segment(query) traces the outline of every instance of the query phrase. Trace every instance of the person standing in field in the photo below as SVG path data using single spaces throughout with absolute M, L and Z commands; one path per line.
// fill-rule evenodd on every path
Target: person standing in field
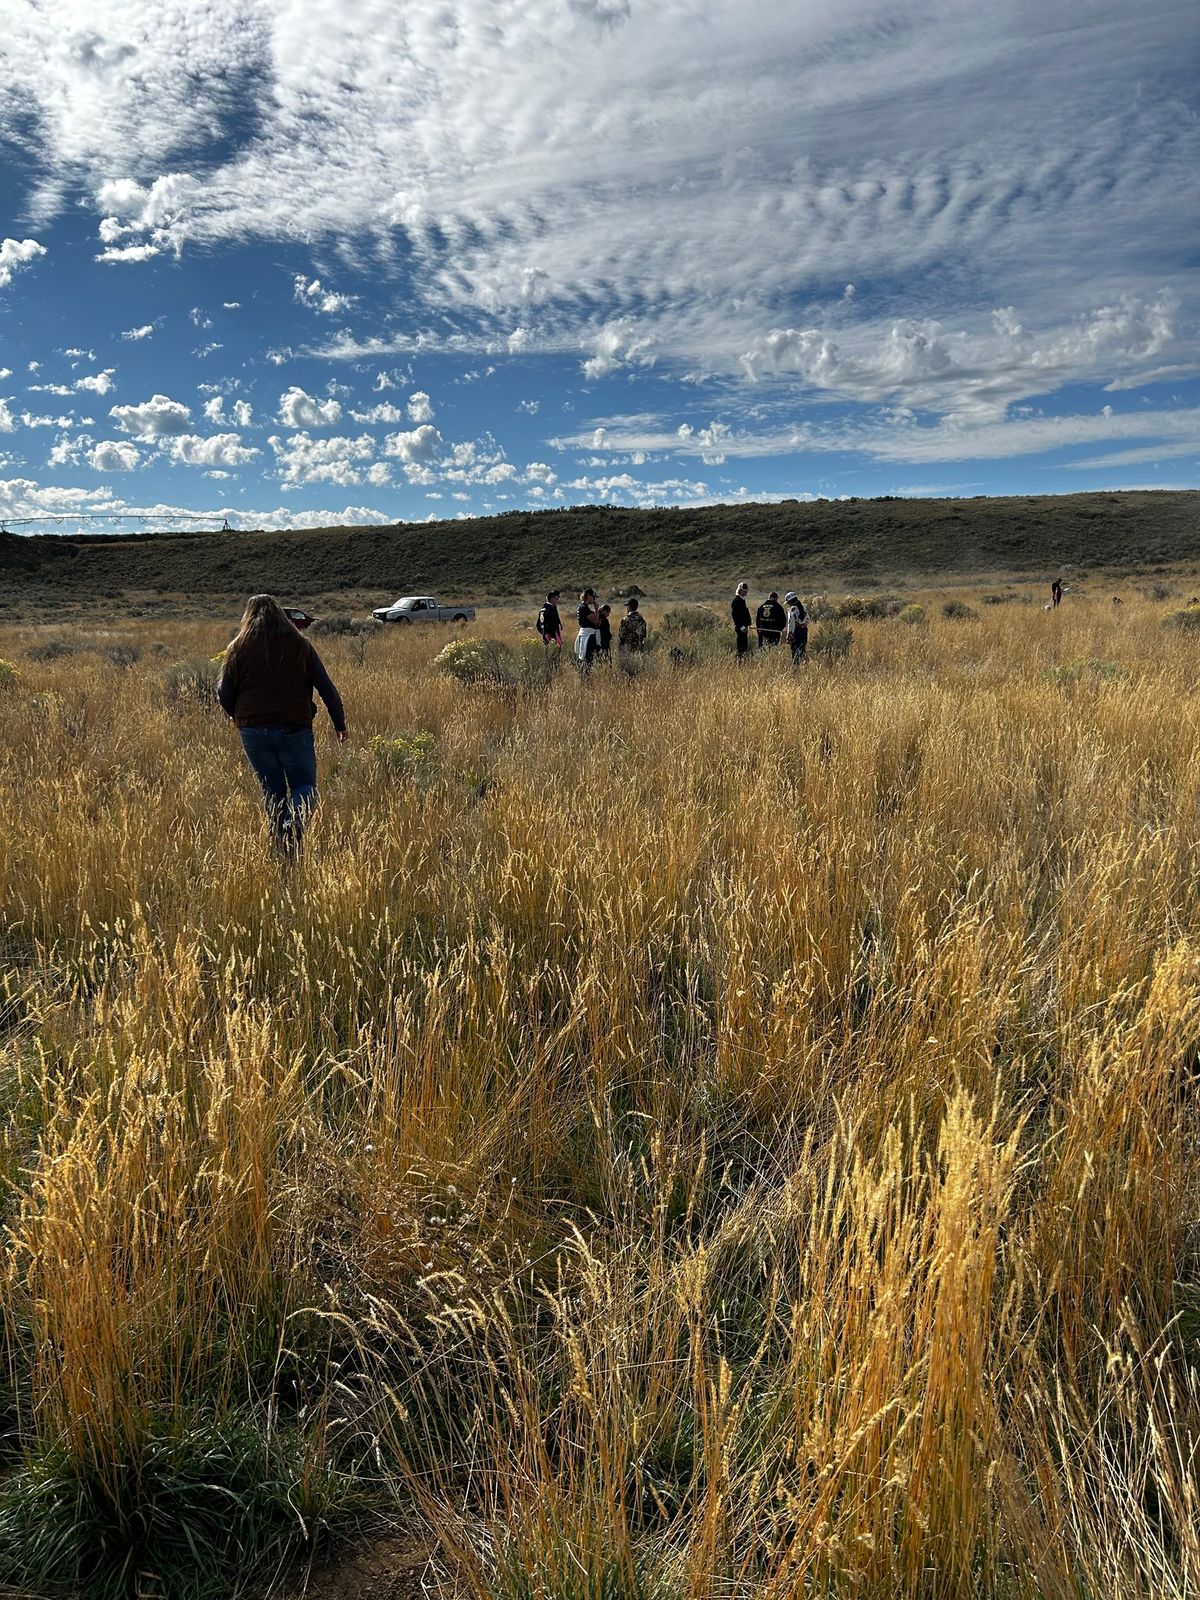
M 746 597 L 749 591 L 749 585 L 744 581 L 737 586 L 730 610 L 735 636 L 735 654 L 739 660 L 745 658 L 749 652 L 749 635 L 752 619 Z
M 795 592 L 789 591 L 785 597 L 786 609 L 786 619 L 784 632 L 791 652 L 791 662 L 794 668 L 806 659 L 808 638 L 808 621 L 806 609 Z
M 600 632 L 600 621 L 594 589 L 589 588 L 582 592 L 577 612 L 578 632 L 574 647 L 574 655 L 582 673 L 586 676 L 590 671 L 599 646 Z
M 777 591 L 772 591 L 767 599 L 758 608 L 755 618 L 755 624 L 759 649 L 779 645 L 786 622 L 786 614 L 779 602 L 779 597 Z
M 320 695 L 329 713 L 339 743 L 348 737 L 344 706 L 314 647 L 298 632 L 272 595 L 259 594 L 249 598 L 236 636 L 226 649 L 217 686 L 217 698 L 223 710 L 236 723 L 245 755 L 259 782 L 275 847 L 282 858 L 294 860 L 299 855 L 304 829 L 318 798 L 313 722 L 316 712 L 313 691 Z
M 1061 603 L 1063 595 L 1063 586 L 1061 580 L 1057 578 L 1052 582 L 1051 589 L 1052 608 L 1057 608 Z
M 561 652 L 562 638 L 562 626 L 557 603 L 560 597 L 560 591 L 553 589 L 547 593 L 546 600 L 539 612 L 537 620 L 537 631 L 547 651 L 553 648 Z
M 639 603 L 636 597 L 630 597 L 626 603 L 626 614 L 620 623 L 618 631 L 618 653 L 630 655 L 640 653 L 644 650 L 648 633 L 647 624 L 639 609 Z
M 606 603 L 600 607 L 598 614 L 599 639 L 597 655 L 607 661 L 611 660 L 612 633 L 611 618 L 611 605 Z

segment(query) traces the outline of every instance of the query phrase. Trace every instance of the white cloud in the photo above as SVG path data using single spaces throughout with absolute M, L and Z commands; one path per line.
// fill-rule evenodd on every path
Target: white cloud
M 419 424 L 432 422 L 435 414 L 429 395 L 422 391 L 416 391 L 410 397 L 407 403 L 407 409 L 409 420 Z
M 227 432 L 205 437 L 186 433 L 171 440 L 170 453 L 175 460 L 184 464 L 211 467 L 232 467 L 244 464 L 259 456 L 261 452 L 256 448 L 244 446 L 238 433 Z
M 876 413 L 864 421 L 798 422 L 774 429 L 735 428 L 719 420 L 697 429 L 687 423 L 673 430 L 651 418 L 630 419 L 629 426 L 598 428 L 549 441 L 560 451 L 603 448 L 611 459 L 629 460 L 638 452 L 670 454 L 707 460 L 761 458 L 813 452 L 857 453 L 880 461 L 918 463 L 997 460 L 1097 444 L 1118 444 L 1124 440 L 1192 441 L 1200 436 L 1199 407 L 1164 411 L 1149 409 L 1109 414 L 1028 415 L 951 417 L 924 424 L 904 410 Z
M 102 396 L 108 394 L 113 387 L 113 375 L 116 368 L 111 368 L 92 375 L 85 376 L 76 381 L 73 387 L 77 391 L 90 391 Z
M 84 13 L 76 0 L 7 8 L 0 121 L 37 130 L 39 182 L 26 207 L 36 230 L 82 188 L 94 197 L 102 259 L 124 261 L 229 242 L 297 241 L 390 288 L 393 300 L 368 336 L 329 341 L 335 354 L 461 350 L 480 362 L 513 350 L 570 356 L 596 382 L 653 359 L 660 371 L 756 381 L 765 406 L 806 391 L 872 405 L 889 400 L 942 416 L 1000 416 L 1013 401 L 1084 382 L 1125 385 L 1200 369 L 1193 238 L 1200 126 L 1193 114 L 1192 13 L 1178 0 L 1133 7 L 1123 0 L 981 8 L 940 0 L 924 5 L 723 0 L 538 0 L 387 7 L 370 0 L 301 4 L 130 0 Z M 302 303 L 331 318 L 349 297 L 308 272 L 292 288 Z
M 272 435 L 268 442 L 275 454 L 282 482 L 288 488 L 313 482 L 328 481 L 344 486 L 353 486 L 363 481 L 364 474 L 361 463 L 372 460 L 375 450 L 374 441 L 366 434 L 356 437 L 336 436 L 314 440 L 306 431 L 291 434 L 287 439 Z
M 150 400 L 135 405 L 129 404 L 111 407 L 110 414 L 124 431 L 138 438 L 149 439 L 186 434 L 189 430 L 191 413 L 188 407 L 162 394 L 155 393 Z
M 351 410 L 350 415 L 353 421 L 363 424 L 398 423 L 406 420 L 405 409 L 390 402 L 382 402 L 363 410 Z
M 121 339 L 128 341 L 140 341 L 149 338 L 155 331 L 156 323 L 152 322 L 122 332 Z
M 409 431 L 400 431 L 387 436 L 384 448 L 386 454 L 396 457 L 404 463 L 427 463 L 436 459 L 442 451 L 443 441 L 439 430 L 433 425 L 426 424 Z
M 612 321 L 596 331 L 591 337 L 593 354 L 581 364 L 585 376 L 590 380 L 601 378 L 631 362 L 646 364 L 650 361 L 651 339 L 640 331 L 632 318 L 625 317 Z
M 0 289 L 8 287 L 17 271 L 26 266 L 39 257 L 46 254 L 46 248 L 37 241 L 31 238 L 20 240 L 5 237 L 0 243 Z
M 163 527 L 178 523 L 195 527 L 194 508 L 161 501 L 141 502 L 124 500 L 105 486 L 91 488 L 44 486 L 28 478 L 0 479 L 0 515 L 12 518 L 50 513 L 68 513 L 77 519 L 77 526 L 89 527 L 89 515 L 100 512 L 151 517 Z M 301 511 L 291 507 L 219 506 L 212 509 L 214 518 L 227 517 L 235 527 L 273 529 L 391 523 L 395 516 L 365 504 L 349 504 L 338 507 L 315 507 Z
M 185 236 L 189 208 L 198 190 L 198 183 L 188 173 L 169 173 L 160 176 L 147 186 L 129 178 L 109 179 L 101 183 L 97 195 L 97 205 L 103 214 L 98 230 L 100 241 L 105 247 L 95 258 L 100 261 L 143 261 L 169 248 L 180 249 Z
M 1079 459 L 1065 464 L 1074 470 L 1087 470 L 1121 468 L 1132 465 L 1140 465 L 1184 458 L 1193 458 L 1200 464 L 1200 420 L 1195 433 L 1191 439 L 1130 448 Z
M 23 426 L 27 428 L 54 427 L 63 428 L 72 426 L 76 423 L 74 416 L 70 414 L 57 416 L 51 415 L 35 415 L 26 411 L 21 413 L 20 420 Z
M 294 279 L 294 298 L 299 303 L 326 315 L 334 315 L 349 309 L 355 302 L 355 297 L 338 293 L 325 289 L 318 278 L 306 279 L 303 274 L 297 274 Z
M 250 427 L 252 420 L 252 409 L 248 401 L 240 400 L 233 402 L 231 413 L 227 414 L 224 409 L 226 397 L 221 394 L 215 394 L 205 401 L 203 409 L 206 419 L 215 424 L 220 425 L 229 422 L 240 428 Z
M 106 441 L 97 444 L 87 452 L 86 458 L 87 464 L 99 472 L 130 471 L 139 466 L 141 458 L 137 447 L 131 443 L 115 441 Z
M 15 430 L 16 420 L 6 399 L 0 398 L 0 432 L 11 432 Z
M 336 399 L 320 401 L 296 386 L 292 386 L 280 397 L 279 410 L 279 419 L 285 427 L 305 430 L 336 425 L 342 418 L 342 407 Z

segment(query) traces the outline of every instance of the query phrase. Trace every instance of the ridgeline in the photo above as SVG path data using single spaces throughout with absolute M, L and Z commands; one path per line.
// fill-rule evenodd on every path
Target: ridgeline
M 811 588 L 863 587 L 904 577 L 950 583 L 981 575 L 1046 580 L 1059 568 L 1133 575 L 1200 559 L 1200 491 L 1130 491 L 1051 496 L 926 500 L 890 498 L 645 510 L 592 506 L 427 523 L 292 530 L 71 536 L 0 534 L 0 614 L 36 613 L 98 602 L 179 604 L 195 610 L 264 590 L 301 602 L 340 597 L 352 605 L 426 589 L 464 600 L 511 599 L 534 594 L 553 582 L 569 591 L 589 582 L 608 588 L 635 583 L 652 592 L 725 591 L 734 578 L 795 581 Z

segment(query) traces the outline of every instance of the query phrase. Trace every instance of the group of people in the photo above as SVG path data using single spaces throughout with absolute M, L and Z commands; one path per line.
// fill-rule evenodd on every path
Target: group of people
M 577 613 L 578 630 L 573 647 L 573 655 L 582 672 L 586 675 L 597 661 L 611 660 L 613 642 L 612 609 L 609 603 L 599 605 L 595 590 L 588 588 L 581 593 Z M 621 619 L 617 632 L 617 649 L 623 655 L 637 655 L 645 649 L 648 635 L 647 622 L 641 614 L 637 597 L 631 595 L 625 602 L 625 616 Z M 562 591 L 551 589 L 538 614 L 536 628 L 546 650 L 562 650 L 563 629 L 559 605 Z
M 798 665 L 806 658 L 808 641 L 808 613 L 795 591 L 787 591 L 781 604 L 777 591 L 772 591 L 758 607 L 752 619 L 748 601 L 749 584 L 743 581 L 737 585 L 730 609 L 737 658 L 744 658 L 750 654 L 750 630 L 753 623 L 759 649 L 774 648 L 787 641 L 793 666 Z
M 771 591 L 752 618 L 748 602 L 749 586 L 745 580 L 737 585 L 730 609 L 736 657 L 743 658 L 751 652 L 750 631 L 753 625 L 759 649 L 770 649 L 786 642 L 794 666 L 806 659 L 808 639 L 808 613 L 795 591 L 788 591 L 781 602 L 777 591 Z M 588 588 L 581 593 L 577 613 L 577 631 L 572 654 L 585 675 L 597 661 L 611 659 L 613 640 L 611 604 L 599 604 L 594 589 Z M 617 631 L 617 649 L 622 655 L 637 655 L 646 648 L 648 629 L 636 596 L 625 600 L 625 613 Z M 537 615 L 536 630 L 547 650 L 562 650 L 563 628 L 560 606 L 561 590 L 550 589 Z

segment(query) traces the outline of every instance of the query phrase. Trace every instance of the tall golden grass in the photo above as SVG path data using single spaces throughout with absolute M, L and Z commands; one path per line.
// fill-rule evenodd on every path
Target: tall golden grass
M 299 869 L 281 877 L 235 737 L 214 706 L 171 683 L 174 662 L 212 657 L 227 635 L 202 624 L 118 626 L 141 658 L 123 667 L 94 647 L 38 662 L 37 629 L 0 629 L 16 678 L 0 687 L 0 1080 L 6 1247 L 1 1293 L 10 1498 L 52 1468 L 132 1527 L 151 1449 L 228 1419 L 289 1439 L 296 1547 L 311 1539 L 334 1477 L 366 1504 L 427 1522 L 455 1586 L 505 1600 L 826 1596 L 1174 1598 L 1200 1593 L 1200 1201 L 1196 1061 L 1200 1030 L 1200 645 L 1161 629 L 1161 605 L 1078 603 L 1059 612 L 995 606 L 974 622 L 857 622 L 851 656 L 792 676 L 777 661 L 559 676 L 540 689 L 466 688 L 432 670 L 441 635 L 322 642 L 355 736 L 341 749 L 322 731 L 322 799 Z M 400 775 L 368 743 L 421 730 L 436 736 L 436 756 Z M 49 1585 L 32 1545 L 8 1560 L 9 1581 Z M 153 1545 L 144 1539 L 127 1591 L 153 1593 Z

